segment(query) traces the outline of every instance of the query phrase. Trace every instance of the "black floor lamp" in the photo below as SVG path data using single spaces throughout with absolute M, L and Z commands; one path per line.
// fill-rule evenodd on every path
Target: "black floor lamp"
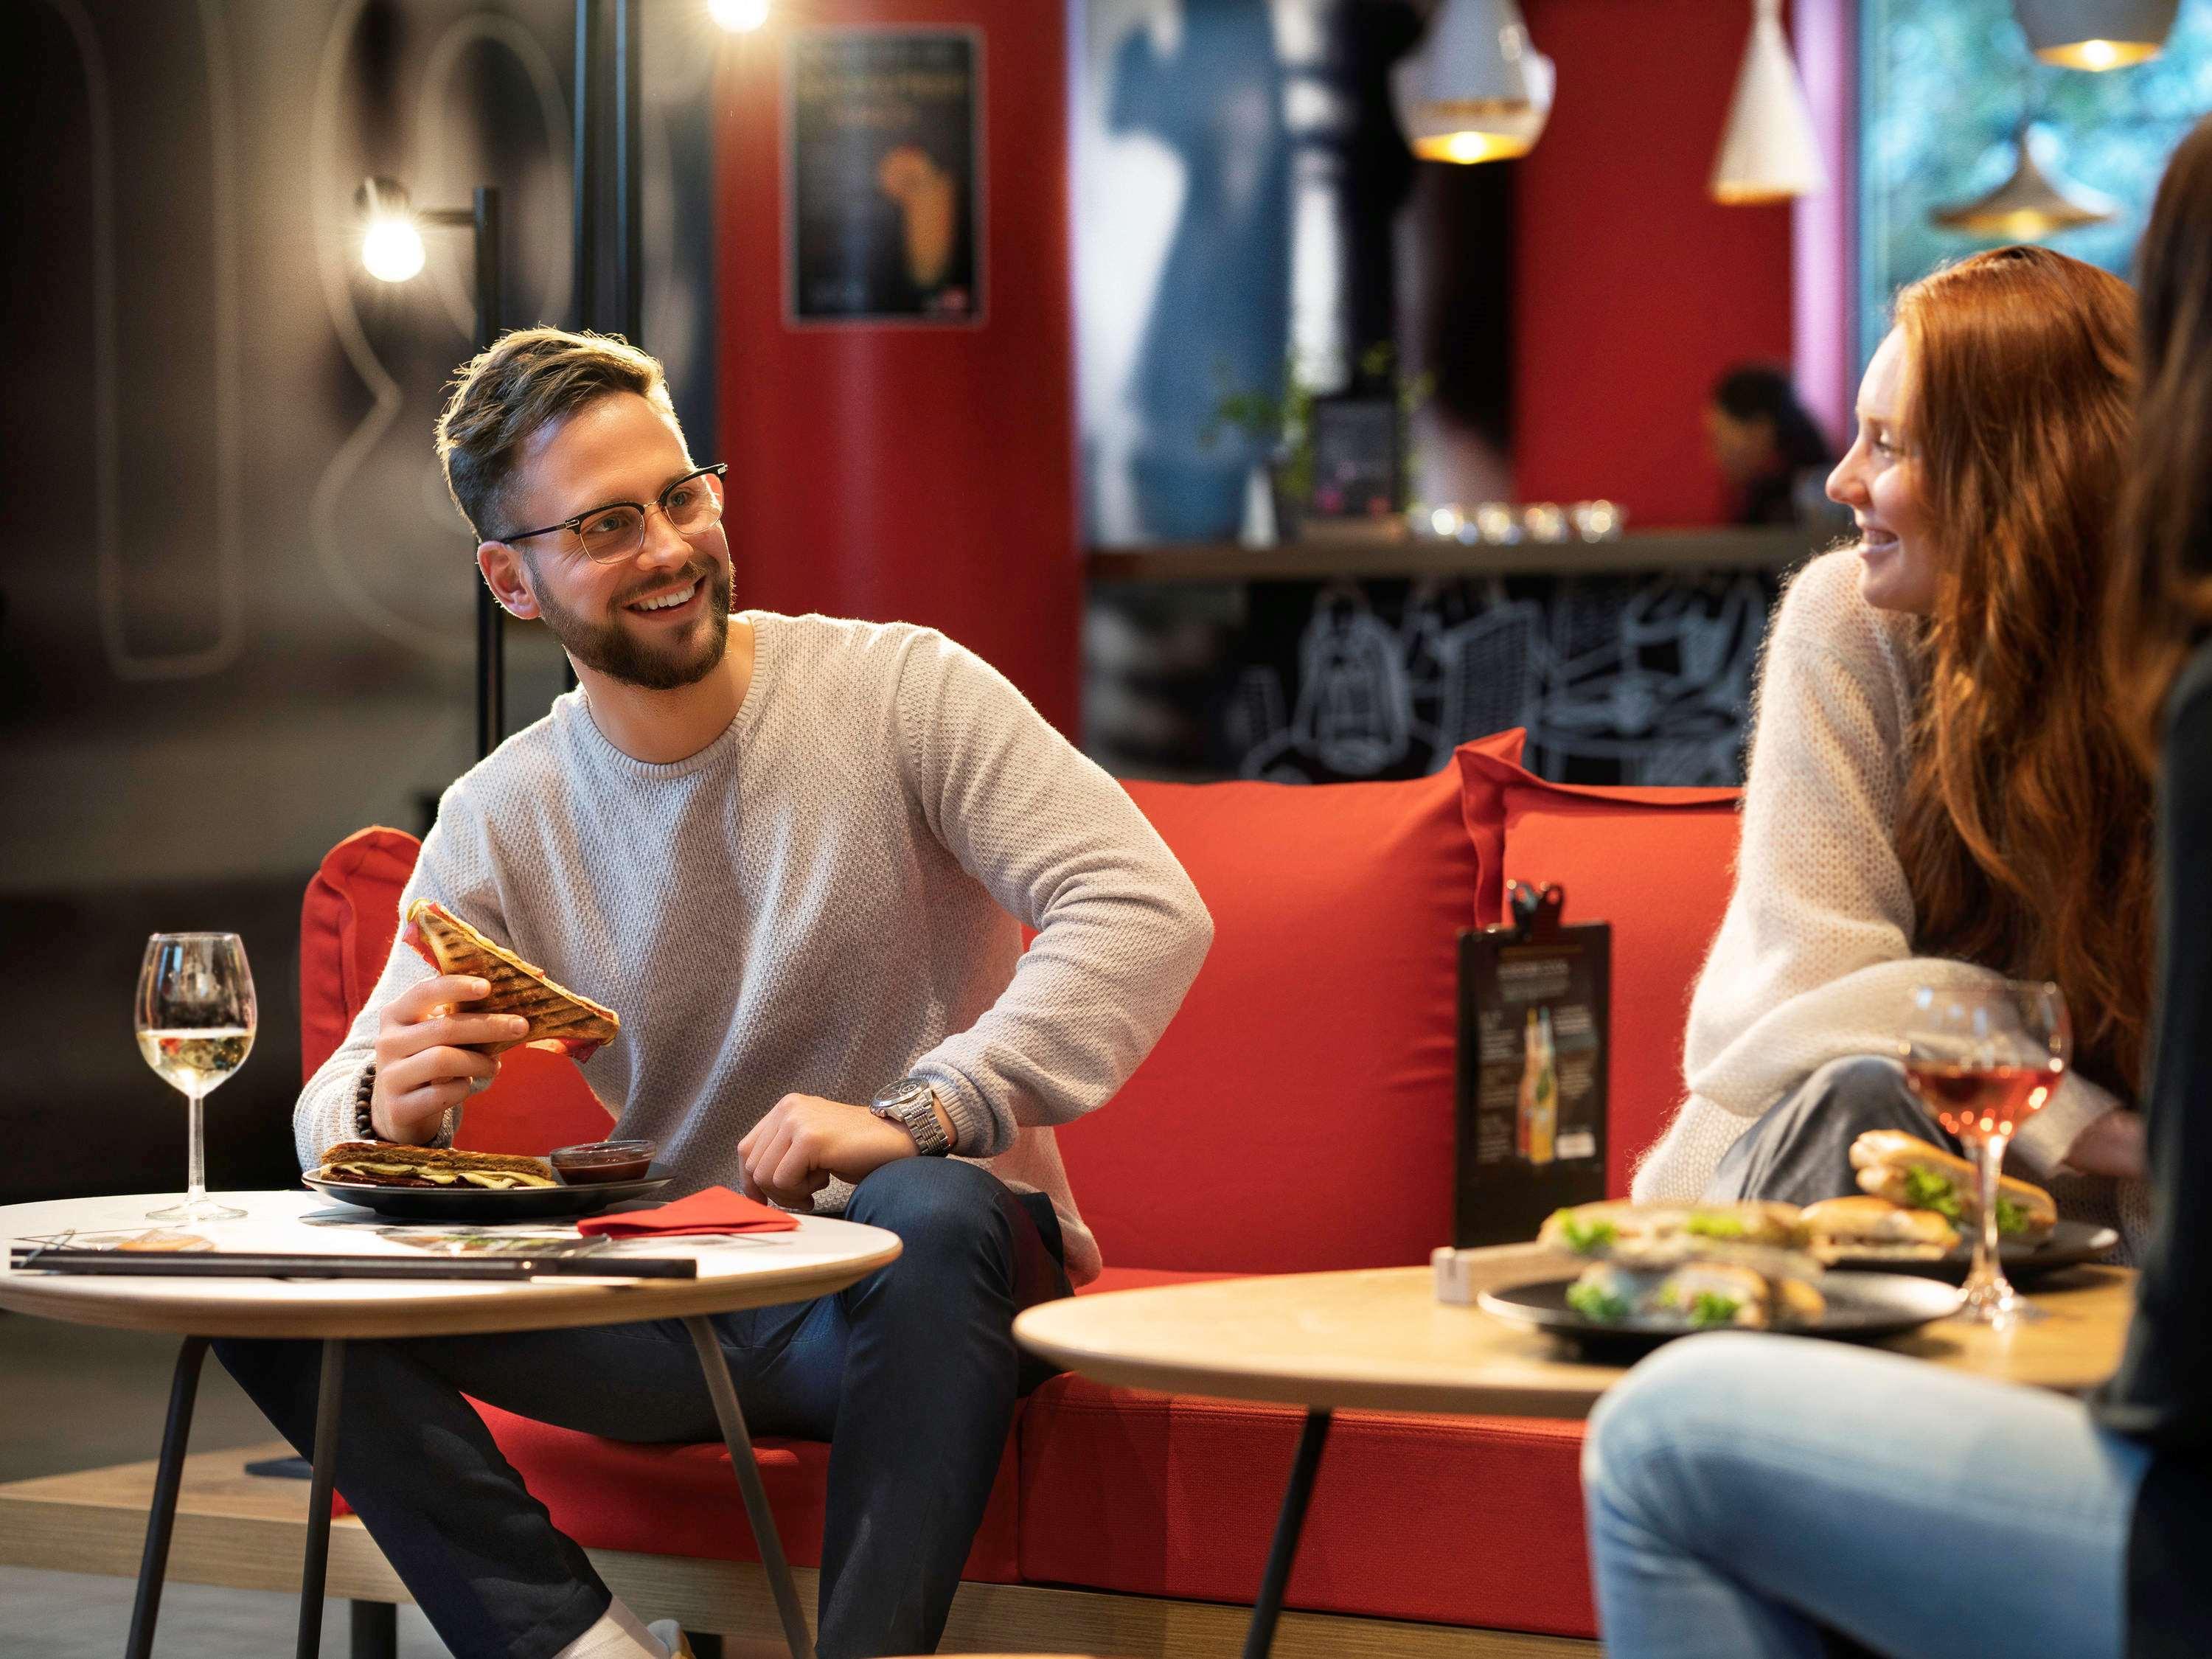
M 355 201 L 366 222 L 362 259 L 370 274 L 387 282 L 408 281 L 421 270 L 425 258 L 419 229 L 423 226 L 465 228 L 472 231 L 477 351 L 487 350 L 500 333 L 501 246 L 500 192 L 496 187 L 477 187 L 471 209 L 411 209 L 406 187 L 390 179 L 371 178 L 360 185 Z M 478 582 L 477 598 L 477 733 L 478 758 L 489 754 L 501 740 L 504 731 L 504 647 L 501 611 L 487 585 Z

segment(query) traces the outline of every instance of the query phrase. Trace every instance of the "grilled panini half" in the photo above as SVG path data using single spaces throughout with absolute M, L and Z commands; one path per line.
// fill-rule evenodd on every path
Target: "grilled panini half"
M 520 1044 L 556 1047 L 580 1062 L 619 1033 L 618 1014 L 554 982 L 538 968 L 495 943 L 432 900 L 417 899 L 407 911 L 408 939 L 442 974 L 480 977 L 490 984 L 489 994 L 471 1006 L 471 1012 L 520 1014 L 530 1019 L 530 1029 L 522 1037 L 483 1046 L 483 1052 L 497 1054 Z
M 549 1164 L 538 1158 L 381 1142 L 349 1141 L 331 1146 L 314 1175 L 321 1180 L 392 1187 L 431 1188 L 471 1187 L 489 1190 L 559 1186 Z

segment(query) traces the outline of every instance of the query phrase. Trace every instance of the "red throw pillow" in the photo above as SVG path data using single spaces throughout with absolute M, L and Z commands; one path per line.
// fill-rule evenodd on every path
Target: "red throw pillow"
M 1452 1237 L 1457 933 L 1474 919 L 1475 864 L 1462 822 L 1459 784 L 1450 769 L 1418 781 L 1303 787 L 1246 781 L 1188 786 L 1133 781 L 1128 791 L 1187 868 L 1212 915 L 1217 933 L 1207 961 L 1168 1033 L 1116 1097 L 1060 1133 L 1073 1190 L 1114 1266 L 1220 1272 L 1277 1272 L 1416 1263 Z
M 1563 886 L 1567 921 L 1604 921 L 1613 926 L 1611 1054 L 1608 1073 L 1608 1190 L 1625 1194 L 1637 1157 L 1659 1137 L 1682 1095 L 1680 1051 L 1690 994 L 1731 891 L 1740 824 L 1737 789 L 1577 786 L 1549 783 L 1503 757 L 1486 740 L 1456 751 L 1467 825 L 1480 866 L 1478 911 L 1486 926 L 1500 920 L 1507 879 Z

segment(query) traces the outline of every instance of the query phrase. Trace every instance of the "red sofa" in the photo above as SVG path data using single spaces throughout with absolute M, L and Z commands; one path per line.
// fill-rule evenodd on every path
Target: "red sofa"
M 1212 951 L 1176 1023 L 1117 1098 L 1060 1134 L 1072 1182 L 1109 1265 L 1090 1294 L 1191 1277 L 1420 1263 L 1451 1235 L 1456 933 L 1498 918 L 1507 878 L 1564 883 L 1571 919 L 1607 919 L 1615 929 L 1609 1183 L 1618 1192 L 1675 1100 L 1687 992 L 1726 898 L 1737 830 L 1734 791 L 1567 787 L 1525 773 L 1516 732 L 1464 746 L 1446 772 L 1418 781 L 1299 788 L 1255 783 L 1128 786 L 1205 895 L 1218 928 Z M 1593 1636 L 1577 1469 L 1579 1423 L 1344 1412 L 1336 1418 L 1286 1601 L 1292 1608 L 1519 1632 Z M 1297 1413 L 1280 1408 L 1116 1389 L 1062 1375 L 1025 1402 L 967 1571 L 969 1578 L 1248 1604 L 1254 1596 L 1297 1431 Z M 641 1447 L 599 1441 L 483 1408 L 499 1441 L 562 1526 L 587 1547 L 750 1560 L 752 1547 L 720 1445 Z M 416 844 L 402 832 L 373 828 L 335 848 L 311 886 L 303 913 L 301 970 L 306 1063 L 311 1071 L 331 1050 L 381 968 Z M 467 1111 L 463 1144 L 530 1152 L 602 1134 L 606 1119 L 565 1061 L 523 1049 Z M 759 1455 L 788 1551 L 802 1566 L 817 1562 L 826 1446 L 763 1440 Z

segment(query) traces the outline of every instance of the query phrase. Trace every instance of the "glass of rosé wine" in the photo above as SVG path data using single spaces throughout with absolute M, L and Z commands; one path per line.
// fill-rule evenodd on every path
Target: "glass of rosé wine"
M 2018 1126 L 2047 1103 L 2057 1090 L 2071 1057 L 2072 1040 L 2069 1012 L 2058 987 L 2047 982 L 2001 981 L 1969 987 L 1919 986 L 1913 988 L 1901 1054 L 1909 1085 L 1929 1115 L 1966 1147 L 1978 1166 L 1978 1192 L 1959 1218 L 1974 1229 L 1974 1254 L 1958 1319 L 1998 1327 L 2042 1316 L 2005 1279 L 1999 1249 L 2000 1170 L 2007 1146 Z

